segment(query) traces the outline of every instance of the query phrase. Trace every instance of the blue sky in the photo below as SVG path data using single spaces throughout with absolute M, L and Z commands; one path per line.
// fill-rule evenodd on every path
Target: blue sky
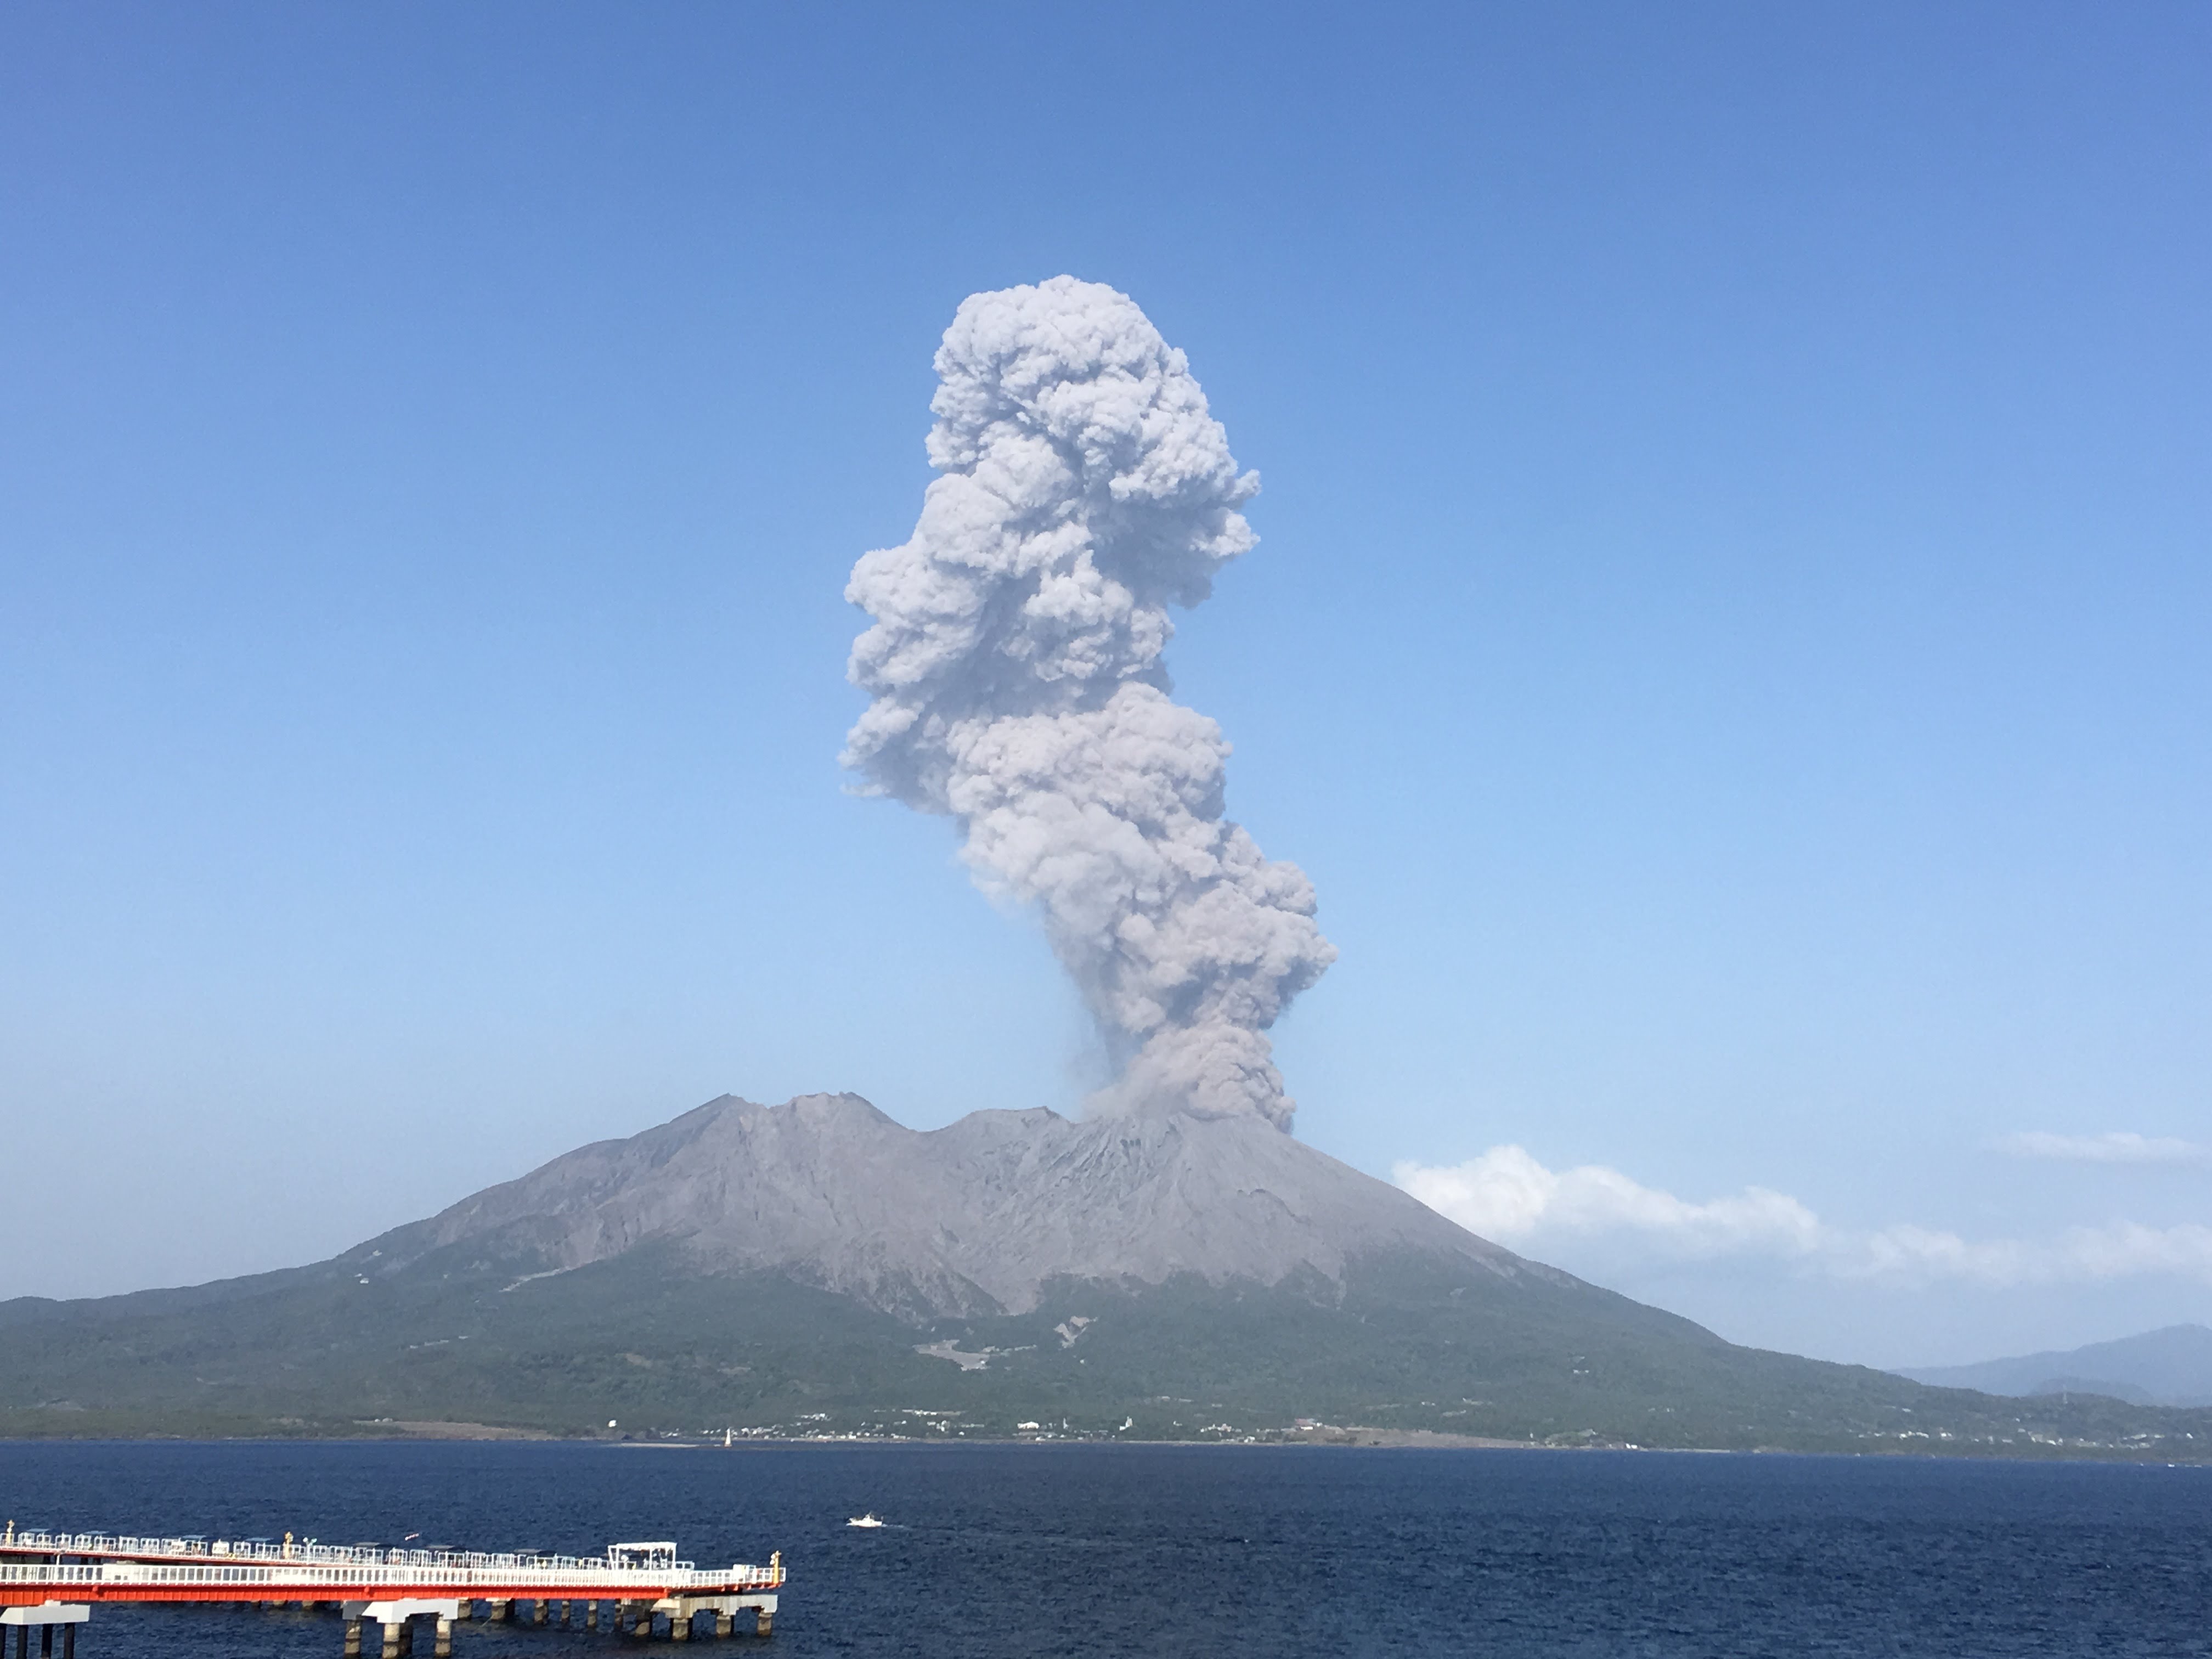
M 275 1266 L 329 1252 L 589 1139 L 629 1133 L 712 1096 L 848 1088 L 925 1127 L 980 1106 L 1074 1105 L 1094 1066 L 1080 1015 L 1035 931 L 969 890 L 945 824 L 841 793 L 850 563 L 912 526 L 936 338 L 966 293 L 1069 271 L 1130 292 L 1189 359 L 1262 493 L 1249 514 L 1261 538 L 1172 649 L 1178 693 L 1227 730 L 1232 812 L 1314 877 L 1341 959 L 1278 1032 L 1304 1139 L 1369 1170 L 1455 1170 L 1516 1145 L 1589 1202 L 1535 1213 L 1518 1244 L 1757 1341 L 1882 1363 L 1960 1361 L 2212 1316 L 2212 795 L 2203 737 L 2212 709 L 2212 17 L 2195 5 L 853 8 L 10 4 L 0 31 L 0 1115 L 53 1208 L 0 1267 L 0 1293 L 86 1294 Z M 1723 1207 L 1756 1188 L 1815 1217 Z

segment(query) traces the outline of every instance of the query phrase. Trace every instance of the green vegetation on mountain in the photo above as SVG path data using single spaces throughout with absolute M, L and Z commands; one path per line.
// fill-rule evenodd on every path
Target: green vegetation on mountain
M 425 1421 L 458 1421 L 569 1435 L 741 1432 L 973 1437 L 1038 1431 L 1200 1440 L 1293 1431 L 1297 1420 L 1553 1443 L 2049 1455 L 2065 1451 L 2194 1459 L 2212 1453 L 2212 1412 L 2146 1409 L 2099 1399 L 2006 1400 L 1730 1345 L 1687 1322 L 1571 1279 L 1531 1284 L 1416 1255 L 1355 1263 L 1340 1284 L 1310 1273 L 1270 1286 L 1182 1276 L 1149 1287 L 1056 1279 L 1032 1311 L 912 1323 L 778 1273 L 699 1273 L 667 1246 L 648 1245 L 571 1271 L 546 1273 L 527 1253 L 500 1260 L 469 1242 L 444 1247 L 385 1273 L 369 1246 L 320 1266 L 196 1288 L 76 1303 L 0 1304 L 0 1434 L 363 1436 Z

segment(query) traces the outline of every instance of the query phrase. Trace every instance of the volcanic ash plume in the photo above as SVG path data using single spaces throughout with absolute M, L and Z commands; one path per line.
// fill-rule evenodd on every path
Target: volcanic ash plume
M 1239 473 L 1197 382 L 1133 301 L 1109 288 L 1066 277 L 973 296 L 962 304 L 939 352 L 929 458 L 937 470 L 911 540 L 861 558 L 846 592 L 874 619 L 854 644 L 849 675 L 874 701 L 850 733 L 845 759 L 876 792 L 959 821 L 965 859 L 981 886 L 1038 907 L 1052 944 L 1105 1033 L 1122 1074 L 1094 1104 L 1223 1115 L 1254 1111 L 1287 1129 L 1292 1111 L 1264 1031 L 1336 955 L 1317 929 L 1311 884 L 1293 864 L 1267 861 L 1243 828 L 1223 820 L 1225 744 L 1215 722 L 1171 700 L 1162 653 L 1173 631 L 1166 609 L 1206 599 L 1213 574 L 1255 543 L 1237 507 L 1257 491 L 1257 475 Z

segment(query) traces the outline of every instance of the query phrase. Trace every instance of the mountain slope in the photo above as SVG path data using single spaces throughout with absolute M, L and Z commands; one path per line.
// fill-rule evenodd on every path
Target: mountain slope
M 652 1243 L 668 1243 L 688 1269 L 710 1274 L 775 1269 L 879 1310 L 912 1316 L 1027 1311 L 1054 1277 L 1160 1284 L 1176 1273 L 1273 1284 L 1303 1271 L 1339 1282 L 1352 1258 L 1394 1250 L 1471 1264 L 1499 1275 L 1553 1274 L 1471 1235 L 1401 1192 L 1316 1152 L 1255 1117 L 1066 1120 L 1048 1111 L 979 1112 L 934 1133 L 908 1130 L 856 1096 L 805 1096 L 775 1109 L 725 1097 L 631 1139 L 592 1145 L 372 1243 L 387 1274 L 426 1251 L 472 1240 L 535 1260 L 542 1271 L 571 1270 Z
M 1997 1395 L 2027 1396 L 2072 1392 L 2097 1394 L 2136 1403 L 2191 1407 L 2212 1406 L 2212 1328 L 2186 1323 L 2072 1350 L 2048 1352 L 1960 1366 L 1902 1370 L 1898 1374 L 1936 1386 L 1972 1389 Z
M 591 1146 L 320 1264 L 214 1285 L 85 1302 L 0 1304 L 0 1433 L 358 1433 L 384 1419 L 456 1419 L 576 1434 L 635 1428 L 1002 1434 L 1041 1423 L 1165 1438 L 1285 1430 L 1296 1418 L 1566 1443 L 2045 1451 L 2059 1443 L 2172 1457 L 2212 1449 L 2212 1413 L 2149 1412 L 2107 1401 L 2010 1401 L 1730 1345 L 1690 1322 L 1515 1256 L 1262 1123 L 1169 1118 L 1068 1122 L 1048 1113 L 988 1113 L 920 1135 L 851 1097 L 810 1097 L 773 1109 L 725 1098 L 629 1139 Z

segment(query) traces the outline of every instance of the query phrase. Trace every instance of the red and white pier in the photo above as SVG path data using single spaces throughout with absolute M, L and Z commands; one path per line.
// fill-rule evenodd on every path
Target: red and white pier
M 40 1629 L 40 1655 L 52 1656 L 58 1631 L 62 1659 L 74 1659 L 76 1630 L 100 1603 L 287 1604 L 327 1608 L 343 1616 L 346 1656 L 362 1655 L 364 1621 L 380 1626 L 384 1659 L 411 1653 L 416 1620 L 432 1621 L 435 1656 L 451 1655 L 453 1626 L 473 1616 L 511 1620 L 526 1606 L 531 1624 L 602 1628 L 649 1638 L 665 1620 L 669 1639 L 690 1640 L 701 1615 L 711 1615 L 714 1636 L 730 1637 L 739 1617 L 750 1613 L 757 1635 L 770 1635 L 784 1572 L 779 1551 L 766 1565 L 702 1569 L 678 1557 L 673 1542 L 617 1543 L 597 1557 L 330 1546 L 313 1540 L 213 1540 L 195 1536 L 155 1538 L 20 1529 L 10 1521 L 0 1535 L 0 1659 L 9 1629 L 15 1635 L 12 1659 L 29 1659 L 30 1631 Z

